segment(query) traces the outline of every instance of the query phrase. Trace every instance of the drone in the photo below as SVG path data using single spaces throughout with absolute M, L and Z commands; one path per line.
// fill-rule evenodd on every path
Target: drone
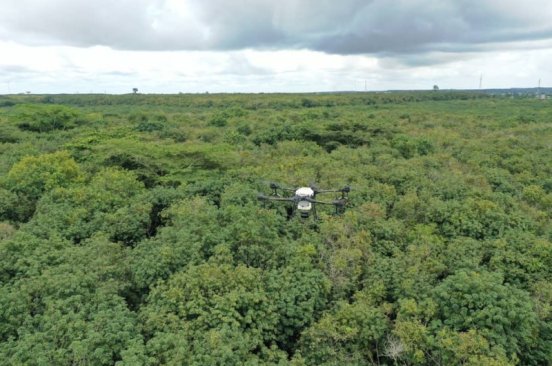
M 293 206 L 291 216 L 296 212 L 299 212 L 301 218 L 308 218 L 311 212 L 316 219 L 316 204 L 331 205 L 335 205 L 335 214 L 342 214 L 345 210 L 348 200 L 348 194 L 351 190 L 349 186 L 346 186 L 340 189 L 327 189 L 325 190 L 319 189 L 313 185 L 305 187 L 289 188 L 283 187 L 275 183 L 270 183 L 270 187 L 272 191 L 271 195 L 267 196 L 262 194 L 258 196 L 258 200 L 266 202 L 267 201 L 292 202 Z M 321 201 L 316 199 L 316 195 L 326 193 L 341 193 L 341 196 L 332 201 Z M 289 195 L 293 192 L 293 196 Z

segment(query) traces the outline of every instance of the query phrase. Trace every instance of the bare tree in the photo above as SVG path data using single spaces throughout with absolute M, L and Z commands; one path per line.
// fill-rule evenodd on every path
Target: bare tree
M 394 362 L 396 365 L 399 359 L 400 360 L 402 356 L 405 351 L 405 346 L 400 339 L 393 336 L 388 336 L 385 346 L 385 351 L 384 356 L 391 358 Z

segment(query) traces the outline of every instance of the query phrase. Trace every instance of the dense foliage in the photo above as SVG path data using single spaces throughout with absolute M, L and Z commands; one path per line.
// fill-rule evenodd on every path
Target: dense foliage
M 552 358 L 552 105 L 549 100 L 520 99 L 441 91 L 430 93 L 372 93 L 304 95 L 89 95 L 13 96 L 0 98 L 0 363 L 14 365 L 182 365 L 546 365 Z M 289 218 L 285 205 L 260 205 L 255 198 L 259 192 L 268 193 L 269 180 L 298 187 L 313 182 L 325 187 L 352 186 L 350 206 L 343 216 L 333 216 L 331 209 L 320 213 L 320 220 Z

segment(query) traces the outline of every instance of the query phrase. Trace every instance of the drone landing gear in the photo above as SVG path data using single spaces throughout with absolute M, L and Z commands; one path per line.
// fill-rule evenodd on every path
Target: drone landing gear
M 286 209 L 287 217 L 289 221 L 294 215 L 294 208 L 290 206 L 287 206 Z

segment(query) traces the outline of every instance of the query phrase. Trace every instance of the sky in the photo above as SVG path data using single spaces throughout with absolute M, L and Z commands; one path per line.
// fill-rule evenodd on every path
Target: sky
M 536 87 L 540 79 L 543 86 L 552 85 L 552 0 L 203 0 L 0 0 L 0 94 L 28 92 L 37 93 L 127 93 L 136 88 L 143 93 L 296 92 L 431 89 L 436 84 L 442 89 L 478 89 L 481 82 L 483 88 Z

